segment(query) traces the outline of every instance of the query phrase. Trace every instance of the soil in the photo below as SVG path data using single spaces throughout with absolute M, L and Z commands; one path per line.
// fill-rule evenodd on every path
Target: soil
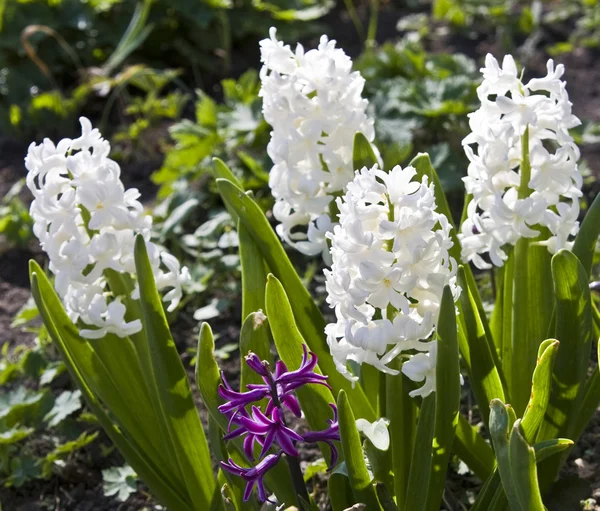
M 106 511 L 111 510 L 130 511 L 155 508 L 156 503 L 143 489 L 123 503 L 103 495 L 101 469 L 120 463 L 118 452 L 107 458 L 94 451 L 94 443 L 80 455 L 70 460 L 62 473 L 49 480 L 30 483 L 18 489 L 0 489 L 0 508 L 6 511 Z M 32 343 L 31 334 L 19 329 L 11 329 L 10 325 L 15 314 L 30 297 L 27 261 L 32 257 L 43 263 L 43 258 L 36 246 L 0 251 L 0 346 L 8 342 L 11 348 Z M 580 509 L 579 501 L 592 497 L 600 503 L 600 409 L 590 423 L 571 455 L 562 476 L 565 481 L 577 476 L 580 485 L 561 492 L 560 483 L 551 500 L 550 511 L 567 511 Z M 557 60 L 566 63 L 568 88 L 576 115 L 585 119 L 600 121 L 600 70 L 598 53 L 588 49 L 579 49 Z M 439 34 L 431 44 L 431 50 L 458 51 L 479 59 L 487 52 L 502 53 L 491 37 L 470 37 Z M 27 148 L 0 140 L 0 197 L 5 195 L 15 181 L 24 176 L 23 156 Z M 363 47 L 344 8 L 338 8 L 323 19 L 324 24 L 333 27 L 332 35 L 350 56 L 356 57 Z M 468 509 L 459 495 L 476 495 L 481 483 L 474 477 L 451 470 L 445 496 L 445 508 L 450 511 Z M 198 331 L 190 311 L 182 311 L 173 334 L 192 381 L 194 377 L 187 349 L 196 345 Z M 152 197 L 156 190 L 148 176 L 161 165 L 159 161 L 126 164 L 123 174 L 126 185 L 138 187 L 145 198 Z M 384 1 L 379 21 L 378 38 L 380 42 L 396 37 L 396 23 L 407 11 Z M 239 311 L 231 311 L 231 317 L 221 316 L 210 324 L 219 335 L 218 345 L 236 342 L 239 337 Z M 583 147 L 582 152 L 596 178 L 600 177 L 600 144 Z M 239 353 L 235 352 L 231 358 L 220 362 L 231 384 L 236 386 L 239 378 Z M 251 52 L 251 62 L 258 66 L 258 53 L 245 49 L 237 60 L 234 52 L 233 75 L 240 75 L 249 65 L 247 56 Z M 525 62 L 532 73 L 544 72 L 547 56 L 539 51 Z M 315 447 L 301 451 L 302 464 L 306 464 L 318 458 L 320 454 Z M 326 486 L 322 479 L 316 478 L 315 484 L 323 507 L 326 499 Z M 592 199 L 600 187 L 598 180 L 587 193 Z M 201 417 L 206 422 L 206 411 L 196 395 Z M 218 83 L 218 77 L 214 77 L 206 83 Z M 600 510 L 600 506 L 586 508 Z M 360 12 L 364 19 L 367 12 Z

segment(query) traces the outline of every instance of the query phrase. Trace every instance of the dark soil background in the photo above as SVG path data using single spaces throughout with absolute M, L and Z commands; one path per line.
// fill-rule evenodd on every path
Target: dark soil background
M 68 461 L 68 469 L 59 477 L 26 485 L 17 489 L 0 488 L 0 508 L 4 511 L 39 511 L 52 509 L 58 511 L 91 511 L 155 509 L 156 502 L 143 489 L 123 503 L 103 496 L 101 469 L 121 463 L 116 453 L 109 459 L 103 458 L 92 448 Z M 31 334 L 9 327 L 13 316 L 30 296 L 27 263 L 31 257 L 43 262 L 44 256 L 33 246 L 28 249 L 0 249 L 0 346 L 8 342 L 11 347 L 32 342 Z M 551 511 L 567 511 L 581 509 L 578 501 L 593 497 L 600 502 L 600 413 L 598 411 L 571 455 L 563 476 L 567 478 L 578 475 L 583 481 L 576 492 L 571 485 L 568 491 L 562 491 L 560 482 L 548 505 Z M 575 113 L 583 119 L 600 121 L 600 54 L 588 49 L 580 49 L 557 60 L 567 65 L 566 78 Z M 453 35 L 445 35 L 440 31 L 431 44 L 430 50 L 450 52 L 459 51 L 481 61 L 487 52 L 503 55 L 492 36 L 474 39 Z M 4 196 L 14 182 L 25 175 L 23 160 L 27 148 L 0 135 L 0 196 Z M 353 58 L 361 52 L 361 44 L 344 8 L 340 6 L 321 21 L 330 28 L 326 31 Z M 161 166 L 160 160 L 151 163 L 123 165 L 122 174 L 127 186 L 136 186 L 141 190 L 146 201 L 151 201 L 155 188 L 149 180 L 150 174 Z M 480 483 L 473 477 L 452 472 L 445 496 L 446 510 L 467 510 L 460 496 L 467 490 L 476 493 Z M 174 336 L 181 353 L 197 343 L 197 322 L 192 319 L 193 310 L 183 310 L 174 331 Z M 405 14 L 404 10 L 387 4 L 380 13 L 378 37 L 380 42 L 398 37 L 396 23 Z M 240 314 L 230 317 L 221 316 L 211 323 L 221 345 L 238 341 Z M 258 46 L 233 53 L 233 73 L 239 74 L 249 67 L 259 67 Z M 583 147 L 582 153 L 596 177 L 600 177 L 600 144 Z M 547 56 L 540 50 L 522 63 L 533 73 L 544 73 Z M 221 362 L 233 386 L 238 384 L 239 354 L 235 353 L 231 359 Z M 302 451 L 304 463 L 318 458 L 316 450 Z M 326 489 L 323 481 L 317 481 L 321 503 L 325 507 Z M 189 363 L 189 355 L 184 355 L 184 362 L 193 381 L 193 371 Z M 597 181 L 588 192 L 591 199 L 596 194 L 600 185 Z M 217 84 L 221 76 L 207 77 L 206 84 Z M 543 34 L 549 43 L 558 34 Z M 201 415 L 206 418 L 200 402 Z M 599 506 L 585 508 L 600 510 Z M 307 41 L 308 47 L 315 41 Z

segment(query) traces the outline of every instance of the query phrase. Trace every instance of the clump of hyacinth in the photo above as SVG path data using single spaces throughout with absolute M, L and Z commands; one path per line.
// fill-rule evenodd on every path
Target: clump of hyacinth
M 364 81 L 359 72 L 352 72 L 352 61 L 342 50 L 335 47 L 336 42 L 322 35 L 318 48 L 307 51 L 298 43 L 295 51 L 276 39 L 276 30 L 271 27 L 270 38 L 260 42 L 262 66 L 261 72 L 263 109 L 265 119 L 273 128 L 267 150 L 274 164 L 270 174 L 269 185 L 276 201 L 273 211 L 278 222 L 277 231 L 281 238 L 304 254 L 329 256 L 325 233 L 331 229 L 329 207 L 334 195 L 339 194 L 354 175 L 352 152 L 355 133 L 361 131 L 371 142 L 374 137 L 373 121 L 365 114 L 369 102 L 361 97 Z
M 120 178 L 120 166 L 109 158 L 110 146 L 97 129 L 93 129 L 89 120 L 81 117 L 82 135 L 75 139 L 63 139 L 56 145 L 48 138 L 38 145 L 31 143 L 25 161 L 28 172 L 26 182 L 34 197 L 30 211 L 34 224 L 33 230 L 49 259 L 49 268 L 55 276 L 55 287 L 63 302 L 70 319 L 81 327 L 80 332 L 83 337 L 93 339 L 101 338 L 110 333 L 123 337 L 139 332 L 142 327 L 140 320 L 126 321 L 123 297 L 110 292 L 106 276 L 108 272 L 135 274 L 134 253 L 135 236 L 139 233 L 145 238 L 158 289 L 170 289 L 164 297 L 170 311 L 177 306 L 182 295 L 182 283 L 190 277 L 187 268 L 181 268 L 178 260 L 149 241 L 153 218 L 144 214 L 137 189 L 125 190 Z M 131 298 L 137 298 L 137 289 Z
M 413 179 L 417 173 L 413 167 L 402 168 L 396 165 L 388 174 L 375 166 L 357 171 L 344 196 L 336 200 L 339 210 L 339 223 L 328 236 L 331 240 L 332 268 L 326 271 L 327 302 L 335 311 L 337 321 L 326 326 L 327 341 L 338 370 L 352 382 L 358 379 L 348 368 L 347 362 L 367 363 L 386 373 L 397 374 L 388 364 L 401 353 L 418 351 L 403 366 L 403 372 L 414 381 L 425 381 L 425 385 L 411 394 L 425 396 L 435 389 L 436 342 L 426 342 L 436 326 L 444 287 L 449 284 L 456 300 L 460 291 L 456 284 L 456 263 L 447 251 L 454 245 L 450 238 L 450 225 L 445 215 L 437 212 L 433 186 L 425 175 L 420 182 Z
M 318 384 L 327 386 L 327 376 L 314 372 L 317 362 L 317 356 L 305 348 L 301 365 L 297 370 L 290 371 L 282 361 L 278 361 L 272 373 L 266 361 L 261 361 L 256 354 L 250 353 L 244 358 L 250 368 L 262 377 L 264 384 L 247 384 L 248 392 L 238 392 L 233 390 L 222 374 L 223 383 L 219 388 L 219 394 L 226 402 L 219 406 L 219 411 L 229 418 L 229 431 L 224 440 L 243 437 L 243 450 L 249 460 L 255 461 L 255 446 L 260 447 L 259 461 L 254 467 L 246 468 L 240 466 L 231 459 L 220 463 L 223 469 L 244 479 L 247 483 L 244 495 L 244 501 L 248 501 L 256 484 L 259 501 L 263 502 L 268 499 L 263 479 L 266 473 L 277 464 L 282 455 L 295 459 L 300 455 L 296 447 L 297 442 L 315 443 L 322 442 L 328 444 L 331 450 L 331 468 L 337 463 L 338 453 L 335 443 L 340 440 L 336 406 L 332 403 L 333 419 L 328 420 L 329 427 L 320 431 L 310 431 L 302 435 L 297 433 L 287 425 L 284 416 L 285 408 L 300 418 L 302 411 L 294 391 L 307 384 Z M 264 399 L 268 400 L 263 410 L 254 404 Z M 272 448 L 276 448 L 277 453 L 272 453 Z
M 466 191 L 473 196 L 468 208 L 468 217 L 461 227 L 462 257 L 482 269 L 492 267 L 481 255 L 488 254 L 493 265 L 502 266 L 507 258 L 505 246 L 514 245 L 520 238 L 536 238 L 547 229 L 550 233 L 547 239 L 540 240 L 552 253 L 572 245 L 571 239 L 578 231 L 579 199 L 581 195 L 582 178 L 576 165 L 581 153 L 567 130 L 580 124 L 579 119 L 572 114 L 565 81 L 560 81 L 565 69 L 561 63 L 555 67 L 552 59 L 547 62 L 547 76 L 524 83 L 519 75 L 513 58 L 508 54 L 500 66 L 494 57 L 488 54 L 482 71 L 484 79 L 477 92 L 482 107 L 470 115 L 471 133 L 462 142 L 469 161 L 468 176 L 464 178 Z

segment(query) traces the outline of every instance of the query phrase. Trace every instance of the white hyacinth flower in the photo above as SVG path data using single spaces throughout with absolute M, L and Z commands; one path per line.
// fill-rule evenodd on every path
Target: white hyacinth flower
M 146 242 L 158 289 L 168 289 L 164 299 L 170 312 L 176 308 L 182 296 L 181 285 L 190 278 L 187 268 L 181 268 L 178 260 L 150 242 L 152 218 L 144 213 L 137 189 L 125 190 L 120 178 L 120 166 L 109 158 L 110 146 L 97 129 L 93 129 L 89 119 L 80 118 L 82 136 L 74 140 L 65 139 L 56 144 L 46 138 L 40 145 L 31 143 L 25 161 L 27 171 L 27 184 L 34 197 L 30 211 L 35 224 L 33 229 L 49 259 L 49 268 L 55 276 L 55 287 L 64 304 L 70 318 L 81 327 L 80 333 L 84 338 L 99 339 L 110 333 L 124 338 L 142 330 L 140 319 L 129 321 L 125 320 L 126 310 L 121 297 L 112 295 L 105 277 L 106 271 L 135 274 L 134 251 L 135 235 L 142 234 Z M 137 289 L 131 298 L 136 298 Z
M 339 223 L 328 236 L 331 241 L 332 268 L 325 271 L 329 305 L 334 308 L 337 321 L 326 326 L 327 341 L 338 370 L 352 382 L 358 379 L 347 367 L 348 362 L 367 363 L 386 373 L 398 374 L 387 365 L 402 352 L 423 352 L 418 357 L 435 350 L 435 342 L 426 342 L 436 326 L 444 287 L 448 284 L 456 301 L 460 292 L 455 276 L 457 265 L 448 252 L 453 244 L 450 238 L 450 224 L 444 215 L 437 212 L 433 186 L 424 175 L 421 182 L 413 180 L 417 171 L 412 167 L 403 168 L 396 166 L 388 174 L 375 166 L 357 171 L 344 196 L 336 200 L 339 210 Z M 425 387 L 415 394 L 426 396 L 435 388 L 435 381 L 414 366 L 419 358 L 404 372 L 415 381 L 426 379 Z M 431 367 L 435 367 L 435 352 L 428 359 Z
M 562 63 L 555 67 L 552 59 L 547 62 L 547 76 L 531 80 L 525 84 L 520 78 L 513 58 L 509 55 L 505 57 L 501 67 L 494 57 L 488 54 L 482 72 L 484 79 L 478 90 L 481 108 L 469 116 L 472 132 L 462 142 L 469 161 L 468 174 L 464 179 L 466 191 L 474 197 L 468 207 L 468 217 L 461 227 L 462 258 L 483 269 L 492 267 L 482 256 L 487 253 L 493 266 L 502 266 L 507 258 L 506 246 L 515 245 L 520 238 L 538 238 L 545 227 L 550 233 L 549 238 L 541 241 L 552 253 L 572 246 L 572 238 L 578 231 L 579 199 L 581 195 L 582 178 L 577 165 L 580 153 L 568 131 L 581 123 L 572 113 L 565 82 L 560 80 L 564 72 Z
M 335 47 L 336 43 L 323 36 L 317 49 L 306 51 L 299 43 L 294 53 L 290 47 L 277 40 L 275 27 L 270 29 L 270 38 L 260 42 L 262 66 L 260 74 L 262 83 L 263 113 L 266 120 L 273 128 L 267 150 L 274 165 L 270 172 L 269 185 L 276 201 L 273 212 L 278 221 L 277 232 L 282 239 L 306 255 L 322 254 L 327 260 L 329 253 L 325 235 L 332 227 L 329 211 L 330 202 L 343 191 L 354 175 L 352 151 L 355 132 L 361 132 L 371 142 L 374 137 L 373 121 L 365 114 L 369 102 L 361 97 L 364 81 L 359 72 L 352 72 L 352 61 L 342 50 Z

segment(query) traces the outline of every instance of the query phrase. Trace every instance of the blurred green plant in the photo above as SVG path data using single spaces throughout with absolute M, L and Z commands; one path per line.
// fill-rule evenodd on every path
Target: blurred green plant
M 451 193 L 462 186 L 461 179 L 468 164 L 460 143 L 469 130 L 466 114 L 474 110 L 477 103 L 476 88 L 479 82 L 475 61 L 461 54 L 428 53 L 420 42 L 408 37 L 397 43 L 384 43 L 378 50 L 365 52 L 356 62 L 356 67 L 366 79 L 365 93 L 375 112 L 376 145 L 381 149 L 385 169 L 398 164 L 404 165 L 415 152 L 428 150 L 436 168 L 440 169 L 440 178 L 447 192 Z
M 49 134 L 48 125 L 62 133 L 71 133 L 78 113 L 83 108 L 93 111 L 97 108 L 93 99 L 99 79 L 112 76 L 130 61 L 141 64 L 148 68 L 186 68 L 186 81 L 203 87 L 206 73 L 214 75 L 216 68 L 229 74 L 233 49 L 251 40 L 253 45 L 277 19 L 282 21 L 282 29 L 295 36 L 319 30 L 312 24 L 302 22 L 325 15 L 334 5 L 333 0 L 241 0 L 234 3 L 230 0 L 140 0 L 94 0 L 86 2 L 75 2 L 40 0 L 6 0 L 0 4 L 0 129 L 18 138 L 31 139 L 43 125 L 45 134 Z
M 25 183 L 25 179 L 21 179 L 13 185 L 0 202 L 0 241 L 9 247 L 25 247 L 33 237 L 32 225 L 33 223 L 29 213 L 28 207 L 24 204 L 19 195 Z
M 94 443 L 96 449 L 101 448 L 107 456 L 114 448 L 105 446 L 106 439 L 98 439 L 99 427 L 96 419 L 83 404 L 80 390 L 73 390 L 70 381 L 66 376 L 66 368 L 49 336 L 45 327 L 39 324 L 39 313 L 31 298 L 15 316 L 11 327 L 22 329 L 34 336 L 31 345 L 19 344 L 12 347 L 5 341 L 0 351 L 0 446 L 0 486 L 19 488 L 33 481 L 55 477 L 60 478 L 68 472 L 70 463 L 76 456 L 80 461 L 88 458 L 85 448 Z M 117 495 L 117 500 L 126 500 L 130 493 L 137 491 L 135 475 L 124 471 L 127 467 L 114 467 L 103 471 L 105 496 Z M 117 480 L 112 477 L 117 472 L 125 477 L 125 481 Z M 124 484 L 128 485 L 128 492 L 125 496 Z
M 158 196 L 164 198 L 178 188 L 185 187 L 185 182 L 196 181 L 202 176 L 209 174 L 213 166 L 211 157 L 217 157 L 223 160 L 248 189 L 259 190 L 266 187 L 270 162 L 266 153 L 266 148 L 269 138 L 270 128 L 263 118 L 261 111 L 262 102 L 258 96 L 260 85 L 258 74 L 254 69 L 243 74 L 238 80 L 228 79 L 222 81 L 223 103 L 218 103 L 202 91 L 197 91 L 197 98 L 195 108 L 195 122 L 187 119 L 171 127 L 170 132 L 174 144 L 167 150 L 162 168 L 152 175 L 153 182 L 159 186 Z
M 548 52 L 552 55 L 559 55 L 565 53 L 571 52 L 580 47 L 591 48 L 596 48 L 600 47 L 600 2 L 597 0 L 562 0 L 554 5 L 543 17 L 544 24 L 550 26 L 558 26 L 562 25 L 573 26 L 568 32 L 568 35 L 564 41 L 560 41 L 555 43 L 548 48 Z

